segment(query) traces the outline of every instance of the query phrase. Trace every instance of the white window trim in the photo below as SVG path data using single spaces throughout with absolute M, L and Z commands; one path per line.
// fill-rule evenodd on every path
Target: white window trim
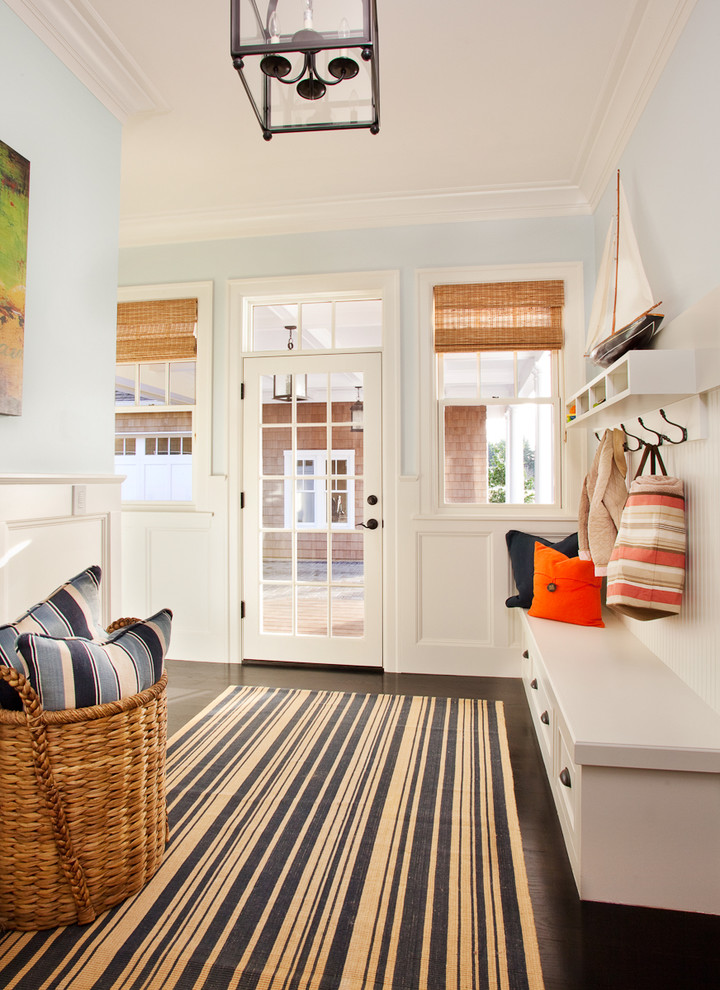
M 578 432 L 566 431 L 561 420 L 565 396 L 571 392 L 573 383 L 583 380 L 584 307 L 582 262 L 570 263 L 547 263 L 418 270 L 417 274 L 418 308 L 420 331 L 419 354 L 420 361 L 419 452 L 421 491 L 421 514 L 428 517 L 538 520 L 566 518 L 576 515 L 585 454 Z M 558 388 L 560 400 L 556 440 L 557 460 L 556 469 L 560 474 L 560 482 L 555 504 L 494 503 L 483 505 L 445 505 L 443 497 L 442 439 L 438 413 L 439 408 L 436 375 L 436 360 L 433 343 L 433 289 L 435 285 L 505 281 L 562 279 L 565 286 L 565 302 L 563 314 L 565 341 L 558 372 Z
M 123 511 L 205 510 L 209 508 L 209 481 L 212 471 L 212 349 L 213 327 L 213 281 L 203 281 L 134 286 L 121 286 L 118 290 L 118 302 L 139 302 L 170 299 L 198 298 L 196 374 L 196 397 L 194 406 L 162 407 L 142 406 L 143 411 L 157 410 L 164 411 L 175 409 L 193 411 L 193 472 L 192 485 L 193 497 L 191 501 L 124 501 L 122 505 Z M 116 411 L 130 410 L 134 407 L 117 406 Z

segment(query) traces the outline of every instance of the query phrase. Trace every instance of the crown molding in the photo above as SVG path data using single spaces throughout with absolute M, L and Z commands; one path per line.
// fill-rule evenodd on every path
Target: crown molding
M 122 124 L 132 114 L 164 112 L 169 107 L 136 62 L 105 23 L 85 0 L 4 0 L 16 14 L 99 100 Z
M 615 70 L 610 72 L 606 88 L 598 100 L 598 109 L 588 129 L 588 135 L 574 174 L 575 182 L 585 193 L 592 212 L 596 209 L 659 78 L 696 4 L 696 0 L 642 0 L 637 4 L 625 38 L 619 45 L 614 62 Z
M 120 247 L 133 247 L 164 243 L 216 240 L 313 232 L 478 221 L 503 220 L 586 215 L 591 212 L 586 199 L 578 187 L 570 184 L 531 187 L 460 190 L 404 195 L 266 205 L 255 204 L 232 208 L 129 216 L 120 220 Z

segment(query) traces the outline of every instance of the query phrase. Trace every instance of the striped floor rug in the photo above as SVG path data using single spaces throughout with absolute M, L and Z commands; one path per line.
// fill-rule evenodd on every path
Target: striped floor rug
M 247 687 L 230 688 L 171 741 L 168 778 L 171 839 L 161 869 L 142 892 L 88 925 L 34 933 L 6 933 L 0 937 L 0 987 L 21 990 L 410 990 L 541 990 L 543 983 L 519 833 L 502 704 L 478 701 Z

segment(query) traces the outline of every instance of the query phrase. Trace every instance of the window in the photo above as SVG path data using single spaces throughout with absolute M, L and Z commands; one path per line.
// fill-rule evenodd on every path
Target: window
M 558 499 L 557 444 L 560 409 L 559 383 L 564 293 L 562 281 L 438 285 L 434 287 L 434 322 L 439 428 L 442 450 L 442 503 L 446 505 L 480 505 L 498 503 L 553 505 Z
M 295 471 L 292 471 L 292 450 L 284 450 L 284 473 L 286 477 L 295 475 L 295 507 L 297 528 L 325 528 L 327 511 L 326 486 L 329 481 L 331 521 L 333 529 L 353 528 L 355 516 L 355 450 L 332 451 L 329 479 L 327 469 L 327 451 L 297 451 Z M 292 515 L 293 509 L 291 481 L 284 481 L 284 528 L 292 528 Z
M 196 386 L 196 350 L 197 299 L 171 299 L 146 302 L 125 302 L 118 305 L 117 359 L 115 392 L 116 420 L 115 464 L 117 472 L 126 476 L 122 489 L 123 501 L 189 501 L 193 498 L 192 483 L 192 467 Z
M 306 351 L 353 349 L 379 347 L 382 342 L 382 299 L 355 298 L 326 301 L 296 302 L 272 304 L 252 304 L 251 309 L 251 343 L 249 348 L 252 352 L 278 350 Z

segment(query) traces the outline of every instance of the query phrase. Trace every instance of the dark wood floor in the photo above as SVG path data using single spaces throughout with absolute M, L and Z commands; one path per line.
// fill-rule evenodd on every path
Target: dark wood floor
M 169 730 L 171 735 L 229 685 L 235 684 L 482 698 L 504 701 L 521 832 L 547 990 L 718 990 L 720 986 L 720 917 L 582 902 L 578 898 L 520 681 L 506 678 L 477 678 L 302 669 L 283 666 L 219 664 L 169 661 Z

